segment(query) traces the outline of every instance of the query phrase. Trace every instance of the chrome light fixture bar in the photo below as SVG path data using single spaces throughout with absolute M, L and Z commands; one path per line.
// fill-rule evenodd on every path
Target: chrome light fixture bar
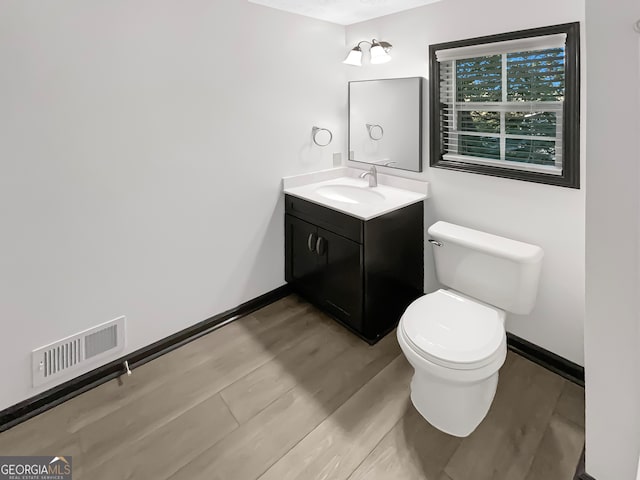
M 392 59 L 388 52 L 393 47 L 390 43 L 373 39 L 371 42 L 367 41 L 361 41 L 350 51 L 343 63 L 355 66 L 362 66 L 362 50 L 360 45 L 364 43 L 370 45 L 370 60 L 372 64 L 381 64 L 386 63 Z

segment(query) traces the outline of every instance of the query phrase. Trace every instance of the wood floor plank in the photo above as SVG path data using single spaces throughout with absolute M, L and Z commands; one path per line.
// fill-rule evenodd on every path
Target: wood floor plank
M 306 338 L 319 336 L 326 328 L 318 312 L 303 313 L 289 320 L 288 327 L 278 332 L 278 339 L 266 348 L 260 340 L 254 339 L 235 344 L 235 348 L 221 357 L 205 363 L 196 369 L 184 372 L 181 376 L 173 379 L 157 391 L 153 391 L 129 403 L 126 409 L 121 409 L 86 426 L 74 434 L 79 438 L 87 462 L 96 465 L 102 464 L 118 453 L 129 448 L 133 444 L 143 440 L 147 435 L 218 393 L 223 389 L 271 360 L 281 352 L 293 347 Z
M 302 384 L 284 394 L 255 416 L 235 430 L 224 439 L 172 476 L 172 480 L 201 480 L 256 479 L 390 362 L 400 354 L 396 340 L 388 336 L 372 348 L 362 342 L 340 354 L 314 375 L 306 378 Z
M 286 392 L 305 381 L 305 379 L 338 355 L 347 348 L 351 348 L 361 340 L 354 336 L 328 328 L 311 335 L 301 336 L 300 341 L 271 360 L 222 390 L 221 394 L 234 416 L 240 423 L 244 423 Z
M 461 439 L 444 433 L 431 426 L 410 403 L 404 416 L 375 448 L 365 460 L 352 475 L 348 480 L 384 480 L 391 479 L 414 480 L 438 480 L 444 475 L 443 471 L 455 451 L 461 443 Z
M 575 423 L 584 429 L 585 423 L 585 418 L 584 414 L 585 410 L 585 395 L 584 388 L 577 385 L 571 382 L 567 381 L 556 406 L 555 412 L 567 419 Z
M 130 444 L 126 449 L 104 464 L 84 469 L 82 477 L 88 480 L 134 480 L 143 479 L 164 480 L 235 429 L 238 424 L 219 395 L 216 395 L 191 409 L 141 440 Z
M 207 371 L 207 365 L 212 362 L 228 363 L 237 351 L 242 348 L 250 352 L 261 347 L 277 349 L 283 340 L 291 340 L 291 336 L 286 333 L 299 323 L 291 322 L 300 316 L 304 318 L 307 312 L 315 312 L 309 305 L 288 297 L 269 306 L 265 315 L 260 309 L 255 315 L 244 318 L 167 354 L 134 370 L 134 375 L 124 378 L 123 382 L 113 380 L 68 401 L 56 408 L 0 434 L 0 450 L 8 455 L 22 455 L 53 448 L 62 441 L 63 445 L 69 441 L 61 439 L 62 435 L 72 435 L 91 424 L 108 418 L 107 424 L 112 425 L 121 411 L 136 401 L 142 401 L 150 395 L 155 396 L 158 390 L 177 379 L 184 380 L 186 371 Z M 43 436 L 38 433 L 43 430 L 59 432 L 57 436 Z M 301 323 L 299 328 L 303 331 L 308 323 Z M 108 437 L 102 434 L 95 438 Z M 82 449 L 89 450 L 87 444 Z M 283 330 L 282 325 L 288 326 Z
M 584 430 L 575 423 L 558 414 L 553 414 L 546 431 L 534 458 L 526 480 L 571 479 L 574 474 L 584 443 Z
M 501 375 L 498 385 L 498 390 L 489 413 L 477 430 L 463 440 L 445 469 L 446 473 L 454 480 L 523 480 L 526 476 L 565 383 L 564 379 L 523 358 L 510 353 L 512 364 Z
M 338 480 L 347 479 L 377 444 L 391 429 L 406 411 L 408 405 L 409 387 L 412 370 L 404 357 L 399 356 L 308 435 L 260 477 L 260 480 L 327 479 Z
M 289 318 L 312 311 L 311 306 L 292 295 L 222 328 L 209 335 L 204 336 L 182 348 L 177 349 L 134 370 L 134 375 L 125 378 L 123 382 L 116 380 L 110 381 L 34 418 L 0 434 L 0 451 L 7 455 L 20 455 L 42 450 L 57 443 L 51 437 L 38 434 L 43 430 L 73 433 L 88 425 L 121 409 L 136 400 L 160 388 L 173 378 L 183 375 L 185 371 L 196 369 L 208 361 L 223 358 L 240 344 L 260 338 L 266 344 L 277 341 L 282 332 L 281 326 L 285 324 L 289 327 Z
M 204 339 L 200 339 L 144 365 L 135 370 L 131 377 L 110 381 L 96 388 L 82 394 L 34 418 L 0 434 L 0 451 L 12 455 L 29 454 L 33 451 L 42 449 L 54 443 L 51 437 L 39 435 L 42 430 L 53 431 L 69 434 L 76 432 L 82 428 L 123 408 L 137 399 L 152 392 L 161 387 L 180 371 L 176 366 L 180 364 L 187 370 L 195 369 L 211 358 L 199 354 L 197 346 Z M 257 319 L 246 317 L 242 322 L 231 324 L 216 332 L 223 345 L 234 345 L 245 340 L 247 336 L 244 324 L 250 324 L 258 328 Z M 230 347 L 223 351 L 217 350 L 217 355 L 223 356 L 234 348 Z M 24 450 L 27 445 L 30 451 Z
M 111 381 L 0 435 L 0 454 L 71 455 L 74 463 L 74 478 L 82 480 L 167 480 L 236 480 L 275 479 L 424 480 L 552 480 L 570 479 L 584 441 L 584 390 L 510 352 L 500 374 L 499 389 L 489 414 L 473 435 L 461 440 L 433 429 L 413 408 L 408 401 L 410 371 L 392 333 L 372 348 L 294 294 L 140 367 L 121 385 Z

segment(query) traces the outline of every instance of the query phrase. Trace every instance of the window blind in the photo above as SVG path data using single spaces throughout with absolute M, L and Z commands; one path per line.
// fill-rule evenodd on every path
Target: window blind
M 565 90 L 565 49 L 566 35 L 560 34 L 442 50 L 436 53 L 440 68 L 440 89 L 443 159 L 558 175 L 562 174 L 562 141 L 563 109 Z
M 437 61 L 444 61 L 455 60 L 500 54 L 507 52 L 538 50 L 557 48 L 563 48 L 566 42 L 566 33 L 533 37 L 528 37 L 520 39 L 465 46 L 439 50 L 436 54 Z

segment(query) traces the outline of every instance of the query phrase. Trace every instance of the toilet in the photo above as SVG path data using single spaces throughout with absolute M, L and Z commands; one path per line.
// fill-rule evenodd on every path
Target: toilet
M 496 392 L 499 370 L 506 358 L 505 318 L 507 313 L 529 314 L 535 305 L 543 254 L 540 247 L 445 222 L 439 221 L 428 229 L 429 241 L 433 246 L 436 274 L 439 282 L 447 288 L 422 296 L 409 305 L 401 318 L 397 330 L 397 336 L 401 349 L 415 371 L 410 386 L 412 403 L 420 414 L 433 426 L 451 435 L 465 437 L 472 433 L 487 414 Z

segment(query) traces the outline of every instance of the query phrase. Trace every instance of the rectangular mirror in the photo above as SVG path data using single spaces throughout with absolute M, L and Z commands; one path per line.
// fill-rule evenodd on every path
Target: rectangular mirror
M 349 82 L 349 160 L 418 172 L 422 171 L 422 77 L 358 81 Z

